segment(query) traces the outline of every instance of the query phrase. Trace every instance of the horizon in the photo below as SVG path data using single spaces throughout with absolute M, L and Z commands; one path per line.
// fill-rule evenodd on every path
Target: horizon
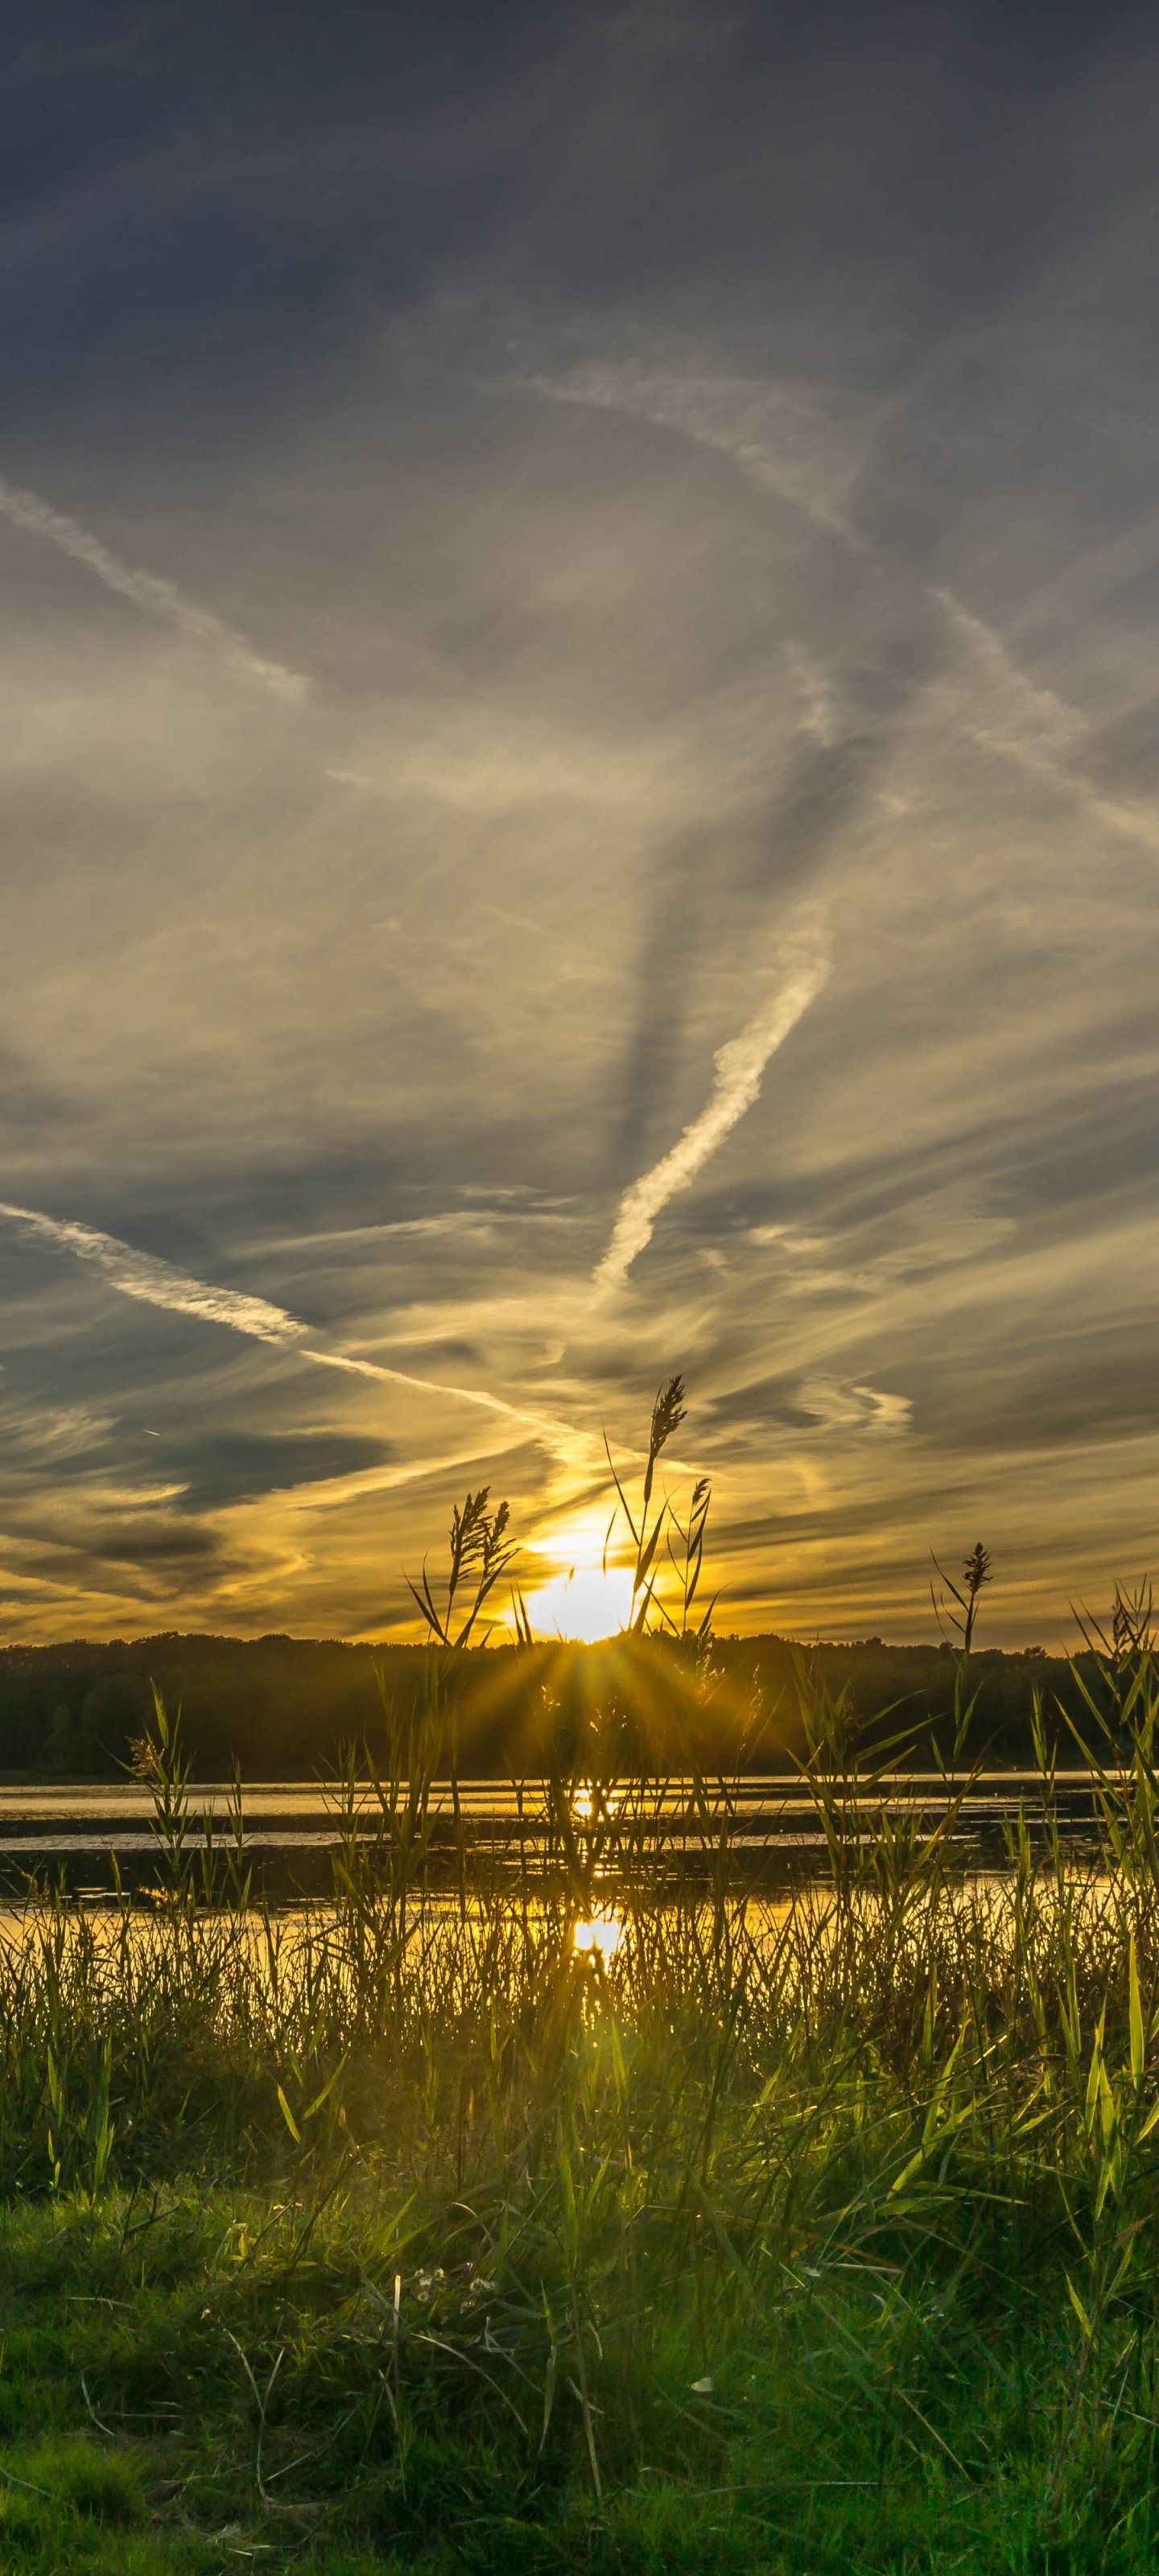
M 329 1647 L 371 1653 L 437 1654 L 441 1651 L 430 1638 L 392 1634 L 351 1636 L 297 1633 L 282 1629 L 243 1631 L 174 1628 L 106 1636 L 79 1634 L 34 1639 L 0 1638 L 0 1655 L 26 1652 L 49 1655 L 73 1649 L 111 1651 L 118 1647 L 133 1651 L 156 1644 L 192 1645 Z M 719 1648 L 769 1644 L 787 1647 L 796 1652 L 854 1651 L 875 1648 L 888 1653 L 961 1655 L 952 1637 L 930 1633 L 903 1640 L 871 1634 L 795 1636 L 778 1630 L 714 1631 L 709 1644 Z M 484 1633 L 453 1654 L 544 1652 L 559 1649 L 597 1652 L 602 1648 L 632 1644 L 625 1630 L 593 1638 L 546 1632 L 525 1640 L 506 1627 L 499 1633 Z M 970 1661 L 982 1658 L 1070 1660 L 1087 1650 L 1080 1635 L 1078 1642 L 1052 1645 L 1040 1639 L 1020 1648 L 996 1644 L 984 1637 L 971 1648 Z M 659 1629 L 649 1630 L 646 1641 L 672 1651 L 676 1642 Z
M 6 213 L 0 447 L 6 936 L 0 967 L 0 1645 L 171 1632 L 417 1640 L 405 1577 L 441 1561 L 450 1506 L 469 1489 L 509 1497 L 532 1617 L 615 1629 L 631 1577 L 608 1464 L 637 1479 L 656 1387 L 684 1372 L 689 1413 L 663 1464 L 675 1505 L 712 1479 L 706 1570 L 721 1632 L 925 1641 L 931 1552 L 952 1570 L 981 1536 L 995 1560 L 981 1642 L 1016 1650 L 1063 1633 L 1153 1558 L 1159 1389 L 1155 1374 L 1159 576 L 1153 321 L 1159 26 L 1131 5 L 719 11 L 701 0 L 363 10 L 91 12 L 17 0 L 0 39 Z

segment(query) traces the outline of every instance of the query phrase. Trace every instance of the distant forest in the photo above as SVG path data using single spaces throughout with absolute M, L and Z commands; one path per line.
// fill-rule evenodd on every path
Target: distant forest
M 312 1778 L 334 1772 L 349 1745 L 383 1765 L 438 1694 L 447 1745 L 468 1777 L 534 1772 L 549 1761 L 565 1767 L 669 1773 L 694 1760 L 707 1769 L 779 1769 L 805 1748 L 801 1688 L 842 1701 L 841 1726 L 878 1741 L 911 1726 L 919 1730 L 905 1759 L 920 1763 L 952 1742 L 956 1662 L 947 1645 L 892 1646 L 876 1640 L 801 1648 L 776 1635 L 713 1641 L 705 1670 L 663 1640 L 616 1640 L 601 1646 L 480 1647 L 441 1660 L 425 1647 L 163 1634 L 137 1641 L 0 1648 L 0 1772 L 24 1777 L 116 1778 L 151 1718 L 154 1683 L 171 1714 L 180 1709 L 183 1739 L 197 1779 L 227 1776 L 235 1759 L 249 1780 Z M 1032 1648 L 1023 1653 L 979 1652 L 970 1657 L 968 1692 L 978 1694 L 965 1752 L 1001 1763 L 1032 1762 L 1031 1713 L 1038 1692 L 1061 1764 L 1077 1758 L 1065 1711 L 1093 1732 L 1077 1675 L 1100 1697 L 1100 1675 L 1088 1656 L 1077 1667 Z

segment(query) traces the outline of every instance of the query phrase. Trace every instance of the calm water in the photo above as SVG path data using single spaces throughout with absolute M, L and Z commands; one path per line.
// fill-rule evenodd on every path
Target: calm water
M 150 1791 L 138 1781 L 0 1783 L 0 1857 L 11 1869 L 88 1856 L 139 1858 L 155 1852 Z M 245 1784 L 242 1805 L 247 1850 L 258 1854 L 328 1852 L 342 1839 L 334 1794 L 317 1782 Z M 733 1848 L 769 1852 L 807 1851 L 823 1846 L 813 1799 L 796 1774 L 754 1776 L 728 1784 L 723 1794 L 733 1813 Z M 459 1788 L 459 1813 L 467 1838 L 482 1847 L 534 1848 L 551 1826 L 547 1784 L 529 1780 L 518 1790 L 500 1781 L 463 1781 Z M 1022 1810 L 1031 1823 L 1042 1815 L 1044 1784 L 1038 1772 L 1006 1770 L 981 1773 L 972 1780 L 954 1823 L 958 1837 L 991 1836 Z M 862 1831 L 884 1816 L 896 1823 L 911 1818 L 932 1826 L 945 1813 L 953 1792 L 940 1772 L 911 1772 L 884 1776 L 865 1793 Z M 677 1780 L 646 1793 L 630 1792 L 631 1822 L 665 1850 L 700 1846 L 704 1837 L 688 1783 Z M 232 1792 L 227 1783 L 191 1786 L 188 1849 L 204 1847 L 207 1822 L 218 1844 L 228 1829 Z M 1063 1828 L 1080 1833 L 1096 1821 L 1094 1774 L 1079 1769 L 1054 1776 L 1055 1804 Z M 573 1791 L 572 1818 L 579 1831 L 599 1831 L 599 1805 L 614 1816 L 620 1792 Z M 454 1835 L 454 1801 L 449 1783 L 436 1783 L 430 1798 L 435 1817 L 432 1850 L 448 1846 Z M 355 1795 L 360 1828 L 368 1837 L 381 1831 L 381 1808 L 368 1782 Z M 709 1796 L 718 1820 L 721 1808 L 710 1785 Z

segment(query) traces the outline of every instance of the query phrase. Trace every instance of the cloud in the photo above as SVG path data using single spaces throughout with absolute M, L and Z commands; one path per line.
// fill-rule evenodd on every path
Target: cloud
M 871 1386 L 829 1377 L 814 1377 L 802 1383 L 797 1392 L 797 1403 L 823 1430 L 836 1432 L 865 1431 L 872 1435 L 891 1437 L 905 1433 L 911 1427 L 912 1399 L 906 1395 L 880 1391 Z
M 167 580 L 125 565 L 101 540 L 35 494 L 0 479 L 0 515 L 26 533 L 46 540 L 72 559 L 85 565 L 105 586 L 147 614 L 165 622 L 208 651 L 238 676 L 265 689 L 288 705 L 300 705 L 311 685 L 307 677 L 261 655 L 245 635 L 183 594 Z
M 585 1442 L 570 1427 L 540 1413 L 526 1410 L 486 1391 L 430 1379 L 364 1359 L 302 1346 L 301 1337 L 309 1328 L 294 1316 L 260 1297 L 223 1289 L 198 1280 L 167 1262 L 84 1225 L 0 1201 L 0 1213 L 27 1233 L 96 1266 L 110 1286 L 126 1296 L 163 1309 L 188 1314 L 268 1344 L 290 1346 L 300 1359 L 376 1382 L 396 1384 L 477 1407 L 517 1424 L 559 1454 L 571 1456 Z
M 852 514 L 853 498 L 873 441 L 885 424 L 887 406 L 803 381 L 750 379 L 716 371 L 675 340 L 665 357 L 602 359 L 521 380 L 547 400 L 639 417 L 700 447 L 727 456 L 753 486 L 788 502 L 908 588 L 906 573 L 858 530 Z M 1159 845 L 1159 823 L 1152 804 L 1099 794 L 1077 766 L 1090 731 L 1085 716 L 1053 690 L 1036 685 L 1021 668 L 998 633 L 945 585 L 912 582 L 912 603 L 924 599 L 945 615 L 966 662 L 967 693 L 954 718 L 966 738 L 1058 788 L 1089 821 L 1155 850 Z M 833 687 L 798 645 L 786 648 L 790 667 L 806 702 L 802 728 L 828 748 L 836 739 Z M 1137 555 L 1140 541 L 1132 531 L 1132 551 Z
M 860 467 L 863 438 L 879 412 L 876 405 L 797 381 L 731 376 L 698 365 L 688 352 L 675 350 L 667 362 L 599 359 L 559 374 L 541 373 L 522 380 L 527 388 L 551 400 L 637 416 L 728 457 L 759 487 L 798 508 L 827 531 L 861 547 L 847 517 L 847 501 Z
M 963 729 L 984 748 L 1000 751 L 1034 772 L 1056 778 L 1086 734 L 1087 723 L 1078 710 L 1067 704 L 1053 690 L 1037 688 L 1026 678 L 990 625 L 968 610 L 949 588 L 931 594 L 944 609 L 971 662 L 976 697 L 968 715 L 962 718 Z
M 139 53 L 153 34 L 164 28 L 169 11 L 151 8 L 109 34 L 86 41 L 71 42 L 60 35 L 24 45 L 14 59 L 0 70 L 0 89 L 15 88 L 25 84 L 65 82 L 89 77 L 95 72 L 120 69 L 135 55 Z
M 802 944 L 785 952 L 786 976 L 778 991 L 735 1037 L 716 1051 L 714 1088 L 702 1113 L 686 1127 L 677 1145 L 624 1193 L 610 1243 L 592 1278 L 598 1290 L 622 1286 L 630 1266 L 651 1240 L 656 1217 L 672 1197 L 691 1182 L 758 1096 L 765 1066 L 819 992 L 829 972 L 828 956 L 820 944 Z

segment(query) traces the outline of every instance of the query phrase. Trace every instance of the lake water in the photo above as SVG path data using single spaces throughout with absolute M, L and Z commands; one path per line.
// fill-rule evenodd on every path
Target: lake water
M 629 1789 L 571 1787 L 571 1821 L 584 1846 L 596 1847 L 609 1831 L 629 1834 L 638 1854 L 706 1854 L 728 1812 L 731 1848 L 757 1865 L 817 1861 L 827 1848 L 813 1797 L 795 1772 L 706 1784 L 707 1814 L 686 1780 Z M 60 1873 L 74 1889 L 95 1878 L 98 1888 L 111 1884 L 114 1865 L 132 1882 L 157 1867 L 149 1786 L 128 1780 L 0 1782 L 0 1873 L 9 1889 L 32 1872 Z M 931 1830 L 959 1797 L 952 1828 L 954 1842 L 992 1847 L 1021 1811 L 1033 1831 L 1043 1817 L 1045 1781 L 1036 1771 L 996 1770 L 973 1774 L 964 1793 L 936 1771 L 891 1773 L 866 1786 L 844 1829 L 853 1838 L 910 1823 Z M 324 1885 L 331 1851 L 345 1838 L 335 1790 L 315 1782 L 248 1782 L 241 1791 L 246 1853 L 264 1883 L 316 1892 Z M 463 1839 L 481 1855 L 506 1854 L 532 1864 L 558 1829 L 548 1783 L 460 1782 L 457 1809 Z M 233 1792 L 228 1783 L 190 1784 L 186 1848 L 193 1852 L 228 1838 Z M 1082 1836 L 1097 1820 L 1096 1775 L 1078 1769 L 1054 1775 L 1054 1812 L 1064 1833 Z M 455 1799 L 449 1782 L 436 1782 L 430 1794 L 432 1865 L 456 1847 Z M 354 1802 L 356 1831 L 369 1839 L 382 1835 L 384 1812 L 371 1782 L 357 1784 Z

